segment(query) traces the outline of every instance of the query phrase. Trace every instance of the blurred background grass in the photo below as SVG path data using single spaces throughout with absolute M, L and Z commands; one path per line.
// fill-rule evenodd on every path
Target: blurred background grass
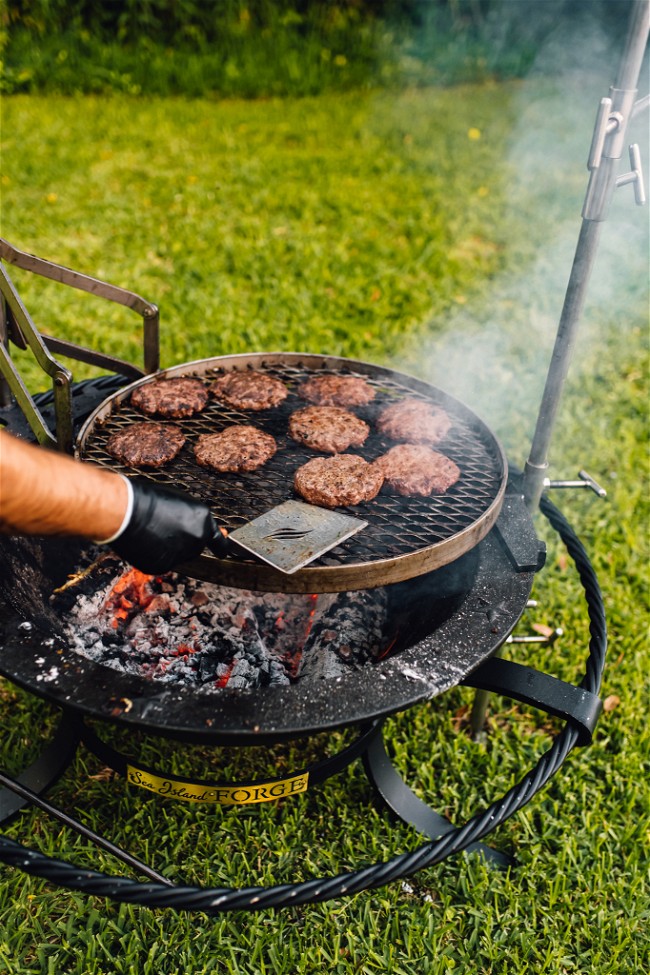
M 3 106 L 2 234 L 18 247 L 137 291 L 161 306 L 163 364 L 246 350 L 300 350 L 358 357 L 414 373 L 468 402 L 498 434 L 516 466 L 526 457 L 577 235 L 586 182 L 585 161 L 598 99 L 613 81 L 620 28 L 608 30 L 613 5 L 594 5 L 592 20 L 568 14 L 526 53 L 509 41 L 510 57 L 528 58 L 528 79 L 487 74 L 443 87 L 397 82 L 376 86 L 377 71 L 342 91 L 243 90 L 227 100 L 219 86 L 191 99 L 186 91 L 138 94 L 119 84 L 88 88 L 84 71 L 69 89 L 55 73 L 12 81 L 47 49 L 64 51 L 63 33 L 24 24 L 29 11 L 64 6 L 22 3 L 11 28 Z M 603 693 L 608 703 L 591 748 L 573 754 L 549 786 L 490 840 L 518 857 L 518 868 L 506 876 L 465 855 L 384 889 L 320 906 L 214 918 L 119 906 L 56 888 L 0 866 L 0 960 L 8 973 L 317 973 L 525 973 L 636 974 L 648 969 L 647 808 L 648 443 L 647 221 L 626 188 L 617 193 L 603 237 L 552 451 L 552 476 L 571 476 L 585 466 L 609 489 L 606 502 L 582 493 L 554 497 L 584 539 L 603 585 L 611 643 Z M 254 809 L 201 809 L 165 802 L 111 780 L 99 762 L 82 750 L 50 796 L 175 880 L 225 886 L 279 883 L 351 869 L 418 847 L 423 840 L 407 826 L 389 824 L 357 765 L 301 797 Z M 389 720 L 387 736 L 397 766 L 421 796 L 459 823 L 507 790 L 541 755 L 558 723 L 501 698 L 493 699 L 485 742 L 472 742 L 465 729 L 471 693 L 460 689 Z M 549 560 L 533 589 L 540 606 L 523 617 L 520 634 L 545 625 L 562 626 L 566 635 L 552 647 L 517 647 L 517 658 L 575 683 L 581 675 L 588 637 L 580 589 L 563 551 L 540 518 L 536 526 L 549 545 Z M 10 269 L 29 310 L 41 329 L 138 360 L 139 319 L 126 311 Z M 223 778 L 277 764 L 295 770 L 319 743 L 296 743 L 266 754 L 210 752 L 153 740 L 128 744 L 180 773 Z M 13 773 L 37 755 L 55 720 L 50 708 L 3 680 L 1 764 Z M 6 834 L 55 856 L 120 874 L 123 868 L 38 812 L 24 811 Z M 446 14 L 448 51 L 464 51 L 495 4 L 419 4 Z M 16 355 L 34 392 L 44 381 L 26 356 Z M 413 67 L 433 80 L 441 62 L 426 54 Z M 140 32 L 135 50 L 162 43 L 154 27 Z M 639 120 L 630 136 L 647 145 L 647 122 Z M 175 35 L 167 57 L 182 64 Z M 72 4 L 65 24 L 80 33 Z M 455 82 L 473 68 L 460 59 Z M 164 3 L 130 6 L 159 13 Z M 21 30 L 35 46 L 21 52 Z M 254 7 L 221 4 L 233 13 Z M 73 364 L 76 379 L 92 372 Z
M 589 35 L 596 25 L 607 37 L 620 40 L 627 22 L 628 0 L 290 0 L 90 0 L 5 0 L 2 20 L 7 46 L 3 85 L 8 92 L 104 93 L 209 95 L 246 97 L 299 96 L 364 87 L 442 84 L 522 77 L 528 73 L 541 47 L 567 29 Z M 573 55 L 580 59 L 580 46 Z

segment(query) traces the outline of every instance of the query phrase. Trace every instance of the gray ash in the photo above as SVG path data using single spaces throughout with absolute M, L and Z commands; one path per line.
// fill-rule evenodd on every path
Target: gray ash
M 253 688 L 338 677 L 372 664 L 384 651 L 387 598 L 385 589 L 345 593 L 311 595 L 267 593 L 228 588 L 171 573 L 158 577 L 149 576 L 114 561 L 101 566 L 99 583 L 95 573 L 88 573 L 78 585 L 52 598 L 65 610 L 64 632 L 72 649 L 98 663 L 120 671 L 168 683 L 192 685 L 212 692 L 225 688 Z

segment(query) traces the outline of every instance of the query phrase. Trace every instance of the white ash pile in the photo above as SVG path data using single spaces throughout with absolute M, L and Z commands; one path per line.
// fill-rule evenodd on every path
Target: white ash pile
M 313 595 L 265 593 L 228 588 L 170 573 L 160 577 L 149 576 L 123 565 L 97 591 L 77 593 L 71 603 L 68 592 L 64 629 L 72 649 L 94 661 L 120 671 L 165 682 L 192 685 L 212 692 L 227 688 L 254 688 L 339 677 L 373 663 L 384 651 L 387 598 L 385 590 Z

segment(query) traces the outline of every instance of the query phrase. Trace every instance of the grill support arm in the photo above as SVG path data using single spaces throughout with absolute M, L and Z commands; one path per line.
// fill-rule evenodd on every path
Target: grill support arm
M 582 214 L 583 219 L 532 443 L 524 474 L 524 494 L 527 505 L 532 512 L 539 506 L 548 467 L 548 453 L 560 401 L 568 373 L 591 272 L 594 266 L 602 222 L 606 219 L 608 208 L 617 185 L 616 169 L 623 152 L 628 121 L 647 103 L 646 99 L 636 102 L 636 89 L 650 30 L 650 7 L 647 0 L 636 0 L 631 11 L 627 38 L 615 85 L 610 90 L 610 98 L 601 100 L 589 156 L 590 178 Z M 634 181 L 638 204 L 644 202 L 642 188 L 635 173 L 618 179 L 618 186 Z
M 159 369 L 159 313 L 157 307 L 134 293 L 18 250 L 0 237 L 0 409 L 10 407 L 12 393 L 39 443 L 69 453 L 73 451 L 73 429 L 71 391 L 72 373 L 51 354 L 67 355 L 77 361 L 112 370 L 132 378 L 138 378 L 145 374 L 142 370 L 121 359 L 40 333 L 31 318 L 5 268 L 3 262 L 71 287 L 122 305 L 142 315 L 144 366 L 148 374 Z M 9 340 L 22 349 L 30 349 L 38 365 L 51 380 L 55 409 L 55 431 L 51 430 L 35 403 L 10 355 Z
M 548 373 L 538 416 L 530 453 L 524 469 L 524 495 L 528 509 L 534 511 L 538 507 L 548 470 L 548 453 L 564 386 L 568 375 L 576 339 L 578 327 L 586 296 L 588 282 L 594 263 L 600 237 L 602 222 L 583 220 Z
M 22 251 L 0 237 L 0 259 L 25 270 L 73 288 L 121 305 L 132 310 L 143 318 L 143 345 L 144 373 L 129 363 L 123 363 L 132 370 L 127 374 L 154 374 L 159 368 L 159 311 L 157 306 L 133 292 Z M 122 360 L 110 359 L 100 354 L 47 336 L 46 341 L 53 350 L 91 364 L 108 365 L 112 367 Z M 94 358 L 86 358 L 82 355 L 75 355 L 74 350 L 85 354 Z
M 72 375 L 68 369 L 52 357 L 41 336 L 38 332 L 4 268 L 0 264 L 0 295 L 12 313 L 14 326 L 17 330 L 13 335 L 20 343 L 21 347 L 30 349 L 38 365 L 51 379 L 55 407 L 56 437 L 49 429 L 42 415 L 36 406 L 9 354 L 8 341 L 0 341 L 0 372 L 24 413 L 38 442 L 49 447 L 56 447 L 65 452 L 71 452 L 73 439 L 71 394 L 70 387 Z

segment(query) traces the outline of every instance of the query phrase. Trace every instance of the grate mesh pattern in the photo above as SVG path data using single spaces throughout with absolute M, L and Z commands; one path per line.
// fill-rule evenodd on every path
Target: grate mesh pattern
M 298 386 L 316 372 L 361 376 L 375 389 L 375 401 L 353 411 L 370 425 L 371 432 L 363 447 L 350 450 L 371 462 L 396 443 L 377 432 L 375 422 L 383 407 L 411 395 L 446 409 L 454 426 L 436 449 L 451 457 L 462 471 L 459 481 L 443 496 L 427 498 L 404 498 L 384 489 L 374 501 L 346 508 L 346 513 L 367 520 L 368 528 L 334 548 L 315 563 L 327 567 L 392 559 L 445 543 L 481 520 L 494 506 L 504 490 L 506 471 L 501 447 L 485 425 L 462 404 L 427 384 L 391 371 L 350 360 L 281 354 L 269 357 L 221 357 L 167 370 L 166 376 L 195 375 L 209 382 L 233 368 L 263 371 L 285 383 L 291 393 L 279 407 L 258 412 L 239 411 L 212 400 L 203 412 L 191 418 L 169 421 L 182 427 L 188 440 L 174 462 L 154 471 L 136 471 L 121 465 L 105 451 L 106 441 L 116 431 L 144 417 L 129 405 L 129 396 L 136 383 L 112 398 L 91 417 L 80 433 L 79 456 L 128 475 L 141 474 L 159 483 L 181 487 L 210 506 L 218 522 L 231 531 L 294 496 L 293 475 L 297 468 L 316 456 L 323 456 L 293 441 L 287 432 L 290 413 L 308 404 L 297 395 Z M 260 469 L 252 473 L 224 474 L 208 471 L 194 461 L 193 446 L 200 435 L 217 432 L 234 423 L 249 423 L 275 436 L 279 451 Z

